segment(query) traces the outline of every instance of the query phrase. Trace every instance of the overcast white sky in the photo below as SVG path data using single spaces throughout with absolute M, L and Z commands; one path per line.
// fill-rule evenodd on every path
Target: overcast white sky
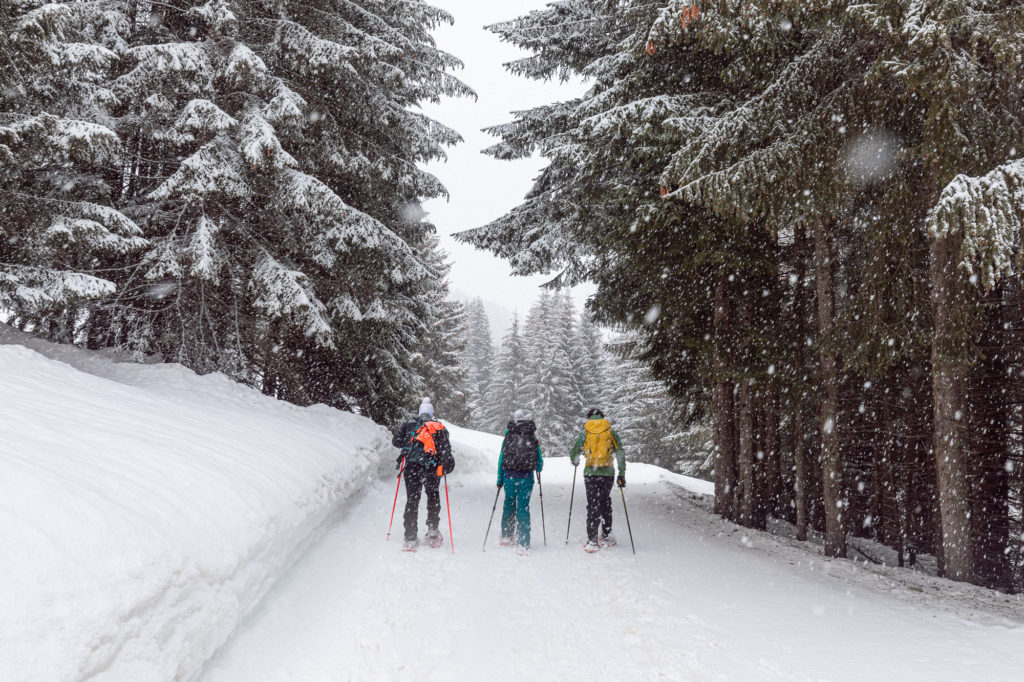
M 482 0 L 434 0 L 433 4 L 444 8 L 454 16 L 456 25 L 442 27 L 435 34 L 440 47 L 464 61 L 466 69 L 456 74 L 477 92 L 479 100 L 447 100 L 440 106 L 425 107 L 427 114 L 460 132 L 466 141 L 450 151 L 447 163 L 432 164 L 427 168 L 440 178 L 450 193 L 450 200 L 433 200 L 424 204 L 453 260 L 451 280 L 453 290 L 486 299 L 519 313 L 522 318 L 537 295 L 539 285 L 549 278 L 542 276 L 524 278 L 512 277 L 507 263 L 489 254 L 455 242 L 450 234 L 482 225 L 500 216 L 519 203 L 546 162 L 540 158 L 510 162 L 496 160 L 479 152 L 497 141 L 482 132 L 481 128 L 511 120 L 511 112 L 575 96 L 585 87 L 578 83 L 563 85 L 556 82 L 543 83 L 509 75 L 501 64 L 525 54 L 482 27 L 519 16 L 546 6 L 546 0 L 505 0 L 493 3 Z M 575 293 L 580 306 L 593 289 L 582 286 Z

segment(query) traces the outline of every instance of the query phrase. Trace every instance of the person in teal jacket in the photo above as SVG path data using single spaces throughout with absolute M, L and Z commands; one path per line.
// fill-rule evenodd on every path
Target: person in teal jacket
M 505 498 L 501 523 L 501 545 L 510 547 L 518 538 L 518 548 L 521 554 L 529 551 L 531 526 L 530 503 L 534 481 L 534 471 L 538 479 L 543 467 L 543 460 L 534 422 L 527 418 L 524 410 L 516 410 L 513 421 L 509 422 L 502 444 L 498 467 L 497 488 L 505 487 Z

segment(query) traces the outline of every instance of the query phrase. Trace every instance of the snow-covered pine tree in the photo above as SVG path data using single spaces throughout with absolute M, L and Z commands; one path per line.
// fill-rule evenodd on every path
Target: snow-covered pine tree
M 614 351 L 608 355 L 613 363 L 610 395 L 607 411 L 633 460 L 655 464 L 686 475 L 707 478 L 713 474 L 713 453 L 708 425 L 700 420 L 690 418 L 692 410 L 688 410 L 671 395 L 666 385 L 654 377 L 649 367 L 636 359 L 639 354 L 637 346 L 642 342 L 634 332 L 614 340 L 611 344 Z
M 518 316 L 515 316 L 511 327 L 502 340 L 496 353 L 493 365 L 491 382 L 484 400 L 484 407 L 481 422 L 481 429 L 496 434 L 501 434 L 517 409 L 529 409 L 528 396 L 525 390 L 526 378 L 529 371 L 528 359 L 523 338 L 520 334 Z
M 468 404 L 469 380 L 468 373 L 462 359 L 467 342 L 468 323 L 464 305 L 460 302 L 450 298 L 447 278 L 451 268 L 447 255 L 441 248 L 439 238 L 435 235 L 427 239 L 425 263 L 428 267 L 431 277 L 424 293 L 424 300 L 428 307 L 428 335 L 416 358 L 415 369 L 423 379 L 425 395 L 429 395 L 432 399 L 437 415 L 458 425 L 468 425 L 473 417 Z M 417 406 L 410 404 L 409 408 L 410 414 Z
M 468 372 L 468 394 L 473 428 L 484 427 L 487 398 L 492 377 L 492 367 L 494 359 L 494 352 L 490 324 L 482 299 L 476 298 L 467 304 L 467 341 L 463 355 L 463 363 Z
M 580 383 L 580 392 L 581 402 L 584 409 L 607 405 L 610 398 L 610 384 L 609 380 L 611 359 L 605 351 L 601 328 L 596 324 L 588 311 L 584 309 L 580 313 L 579 320 L 576 330 L 573 361 Z
M 553 331 L 557 340 L 558 353 L 566 358 L 570 370 L 564 379 L 564 401 L 559 405 L 560 421 L 573 425 L 582 425 L 587 407 L 587 403 L 584 398 L 587 392 L 587 385 L 592 381 L 599 382 L 601 378 L 585 373 L 584 361 L 585 351 L 580 345 L 576 308 L 569 290 L 563 290 L 555 299 L 555 327 Z M 573 432 L 570 426 L 570 439 Z
M 433 227 L 423 221 L 419 201 L 445 192 L 438 181 L 415 165 L 444 155 L 443 147 L 459 140 L 455 133 L 412 110 L 418 102 L 472 93 L 449 73 L 459 62 L 436 48 L 429 31 L 451 16 L 422 2 L 348 2 L 321 8 L 304 5 L 264 5 L 247 1 L 213 0 L 177 6 L 153 5 L 149 20 L 131 23 L 124 70 L 113 85 L 121 103 L 119 129 L 129 151 L 120 180 L 124 197 L 146 221 L 152 245 L 141 264 L 123 271 L 122 295 L 108 312 L 92 317 L 90 335 L 96 342 L 155 352 L 203 371 L 219 369 L 262 387 L 266 392 L 300 403 L 325 402 L 385 420 L 397 415 L 410 396 L 423 390 L 413 359 L 430 332 L 429 309 L 422 296 L 431 289 L 422 254 Z
M 566 452 L 580 423 L 579 400 L 573 368 L 569 355 L 565 309 L 562 296 L 543 290 L 529 312 L 524 329 L 524 347 L 527 359 L 527 371 L 523 388 L 528 409 L 537 423 L 538 436 L 547 449 L 554 452 Z
M 118 166 L 123 144 L 110 125 L 109 109 L 114 97 L 107 84 L 116 63 L 116 28 L 121 15 L 116 3 L 29 2 L 0 4 L 0 307 L 14 324 L 63 343 L 77 340 L 83 309 L 91 302 L 112 294 L 115 287 L 109 275 L 118 262 L 147 246 L 139 227 L 112 204 L 119 188 L 107 169 Z

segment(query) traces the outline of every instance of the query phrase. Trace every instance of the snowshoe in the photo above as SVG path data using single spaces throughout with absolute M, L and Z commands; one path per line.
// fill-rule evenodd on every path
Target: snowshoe
M 531 552 L 530 547 L 521 545 L 517 545 L 516 549 L 516 553 L 521 556 L 529 556 Z
M 583 547 L 584 551 L 588 553 L 596 553 L 601 548 L 598 542 L 593 540 L 589 540 Z
M 403 541 L 402 548 L 402 552 L 416 552 L 418 547 L 418 541 L 414 539 L 415 540 L 407 540 Z
M 429 530 L 424 537 L 424 544 L 429 547 L 435 549 L 440 548 L 443 544 L 444 539 L 442 534 L 437 530 Z
M 613 547 L 617 545 L 617 541 L 613 534 L 610 533 L 600 538 L 599 544 L 602 548 L 609 547 Z
M 499 544 L 503 547 L 508 547 L 514 545 L 514 539 L 511 537 L 501 537 Z

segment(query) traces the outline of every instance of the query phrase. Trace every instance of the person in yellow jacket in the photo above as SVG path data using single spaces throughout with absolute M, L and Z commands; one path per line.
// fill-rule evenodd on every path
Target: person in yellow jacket
M 570 459 L 573 466 L 578 466 L 580 455 L 585 457 L 584 479 L 587 501 L 587 526 L 588 541 L 584 547 L 587 552 L 595 552 L 602 546 L 610 546 L 616 544 L 612 532 L 612 516 L 611 491 L 614 479 L 620 487 L 625 487 L 625 452 L 619 438 L 600 409 L 594 408 L 588 412 L 585 428 L 575 442 L 570 452 Z M 617 480 L 615 465 L 619 468 Z

